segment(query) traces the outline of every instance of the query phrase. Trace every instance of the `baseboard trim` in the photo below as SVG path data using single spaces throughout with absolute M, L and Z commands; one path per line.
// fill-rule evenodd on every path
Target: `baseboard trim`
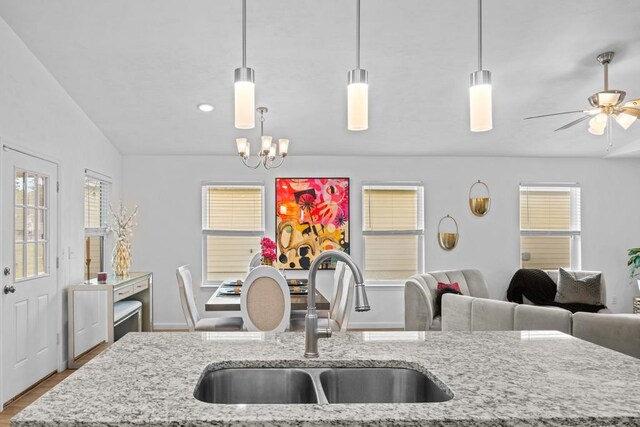
M 348 329 L 358 329 L 362 330 L 371 329 L 404 329 L 404 322 L 349 322 Z M 188 326 L 184 323 L 162 322 L 154 323 L 154 330 L 186 330 Z
M 182 323 L 162 322 L 158 322 L 154 323 L 154 330 L 187 330 L 188 328 L 186 323 Z
M 361 330 L 372 329 L 400 329 L 404 330 L 404 322 L 349 322 L 348 327 L 350 329 L 357 329 Z

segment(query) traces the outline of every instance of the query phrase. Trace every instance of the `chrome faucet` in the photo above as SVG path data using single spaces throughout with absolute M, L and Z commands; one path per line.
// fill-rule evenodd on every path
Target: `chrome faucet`
M 370 311 L 362 274 L 360 270 L 351 258 L 346 253 L 335 250 L 329 250 L 321 253 L 316 257 L 310 267 L 308 285 L 308 302 L 307 313 L 305 317 L 305 351 L 304 356 L 308 358 L 316 358 L 319 356 L 317 343 L 319 338 L 327 338 L 331 337 L 331 328 L 318 328 L 318 319 L 316 307 L 316 278 L 317 272 L 321 263 L 330 258 L 336 258 L 344 262 L 351 270 L 353 274 L 355 282 L 355 310 L 358 312 Z

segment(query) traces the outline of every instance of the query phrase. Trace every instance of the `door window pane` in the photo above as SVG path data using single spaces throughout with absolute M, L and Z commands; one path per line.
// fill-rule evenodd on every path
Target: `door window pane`
M 37 213 L 38 217 L 37 240 L 41 241 L 46 240 L 45 227 L 45 222 L 46 210 L 40 208 Z
M 26 259 L 26 277 L 36 276 L 36 243 L 28 243 L 25 245 Z
M 27 205 L 31 206 L 35 206 L 36 202 L 36 176 L 28 173 L 27 176 Z
M 20 207 L 15 207 L 15 241 L 20 242 L 24 240 L 24 208 Z
M 26 224 L 26 241 L 34 241 L 35 239 L 36 216 L 36 210 L 33 208 L 27 208 L 26 211 L 27 215 Z
M 40 242 L 37 246 L 37 256 L 38 260 L 37 267 L 37 274 L 42 274 L 46 273 L 45 268 L 45 244 Z
M 24 259 L 23 244 L 21 243 L 15 245 L 15 268 L 14 266 L 15 274 L 15 279 L 20 279 L 24 278 Z
M 46 178 L 39 176 L 37 181 L 38 183 L 37 187 L 38 199 L 38 206 L 42 207 L 45 206 L 45 194 L 46 182 Z
M 18 206 L 24 204 L 24 173 L 18 170 L 16 173 L 15 190 L 14 188 L 15 196 L 15 202 Z

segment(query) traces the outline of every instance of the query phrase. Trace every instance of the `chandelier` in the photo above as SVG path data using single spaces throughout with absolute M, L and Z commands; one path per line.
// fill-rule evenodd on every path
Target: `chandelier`
M 261 165 L 267 170 L 281 166 L 284 160 L 287 155 L 289 143 L 289 139 L 278 139 L 278 146 L 272 142 L 273 137 L 264 135 L 264 114 L 268 112 L 268 108 L 264 107 L 259 107 L 255 110 L 260 114 L 261 148 L 255 160 L 251 160 L 250 142 L 245 138 L 236 138 L 237 151 L 245 165 L 250 168 L 255 169 Z M 279 157 L 279 161 L 275 160 Z

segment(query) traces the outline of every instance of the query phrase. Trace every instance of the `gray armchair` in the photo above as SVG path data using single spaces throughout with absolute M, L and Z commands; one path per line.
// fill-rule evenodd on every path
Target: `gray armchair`
M 416 330 L 425 331 L 441 329 L 441 320 L 440 315 L 436 315 L 435 304 L 437 286 L 438 282 L 449 283 L 457 282 L 463 295 L 484 298 L 488 298 L 488 290 L 486 282 L 481 272 L 477 270 L 468 269 L 464 270 L 437 271 L 413 276 L 406 281 L 404 294 L 405 308 L 405 330 Z

